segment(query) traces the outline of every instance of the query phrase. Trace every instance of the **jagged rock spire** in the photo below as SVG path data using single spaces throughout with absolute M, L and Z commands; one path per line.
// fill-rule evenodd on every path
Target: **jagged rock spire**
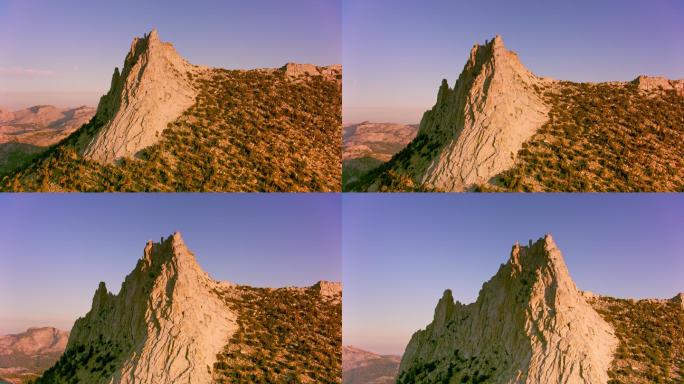
M 433 363 L 435 368 L 427 377 L 415 383 L 433 383 L 448 372 L 474 375 L 474 372 L 486 372 L 491 383 L 607 383 L 607 374 L 617 342 L 614 331 L 586 301 L 570 277 L 562 255 L 550 234 L 527 246 L 514 244 L 508 262 L 502 266 L 493 278 L 484 284 L 475 303 L 464 305 L 454 301 L 451 291 L 447 290 L 437 305 L 432 323 L 424 330 L 416 332 L 409 343 L 401 362 L 400 375 L 422 365 Z
M 173 45 L 160 40 L 157 30 L 153 30 L 141 38 L 134 38 L 121 71 L 115 68 L 110 89 L 106 95 L 102 97 L 98 105 L 97 118 L 104 124 L 83 150 L 85 157 L 104 163 L 112 163 L 122 158 L 134 156 L 143 149 L 157 142 L 163 130 L 194 103 L 197 92 L 188 74 L 197 72 L 201 69 L 190 64 L 178 54 Z
M 436 153 L 416 164 L 413 179 L 420 184 L 448 191 L 463 191 L 474 185 L 486 183 L 495 176 L 513 165 L 518 151 L 522 146 L 547 119 L 548 108 L 534 88 L 546 81 L 535 76 L 521 63 L 516 54 L 505 47 L 502 37 L 498 35 L 483 45 L 474 45 L 453 90 L 449 88 L 445 79 L 440 86 L 435 106 L 424 114 L 420 126 L 420 133 L 425 134 L 440 145 Z
M 95 294 L 90 312 L 76 322 L 69 339 L 69 348 L 80 345 L 95 346 L 105 343 L 120 350 L 114 361 L 114 373 L 107 377 L 101 377 L 99 372 L 84 371 L 79 373 L 80 382 L 100 384 L 181 382 L 195 384 L 211 382 L 211 371 L 206 367 L 212 367 L 217 355 L 237 328 L 236 316 L 214 292 L 224 286 L 211 279 L 198 265 L 193 254 L 186 246 L 180 233 L 177 232 L 158 243 L 148 242 L 134 270 L 126 278 L 117 296 L 108 293 L 104 283 L 100 284 Z

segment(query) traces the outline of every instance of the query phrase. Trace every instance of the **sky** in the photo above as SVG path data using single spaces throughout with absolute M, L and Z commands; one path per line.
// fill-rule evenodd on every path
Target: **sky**
M 401 355 L 412 334 L 432 322 L 435 306 L 445 289 L 452 289 L 454 298 L 464 303 L 474 302 L 483 283 L 491 278 L 509 257 L 512 245 L 518 240 L 522 245 L 551 233 L 563 255 L 571 275 L 579 289 L 615 297 L 634 298 L 670 298 L 684 289 L 684 195 L 678 194 L 344 194 L 342 201 L 342 242 L 344 301 L 343 308 L 343 342 L 378 353 Z
M 467 60 L 470 51 L 475 43 L 481 44 L 500 33 L 508 49 L 518 53 L 523 64 L 538 75 L 573 81 L 629 81 L 641 74 L 658 75 L 679 79 L 684 77 L 684 2 L 676 0 L 613 0 L 535 1 L 484 0 L 480 1 L 446 0 L 344 0 L 343 5 L 343 59 L 344 71 L 343 120 L 346 125 L 367 120 L 381 122 L 418 123 L 424 111 L 434 106 L 440 81 L 445 78 L 453 86 Z
M 49 0 L 0 0 L 0 107 L 14 110 L 38 104 L 52 104 L 62 107 L 82 105 L 94 106 L 109 87 L 114 68 L 121 67 L 134 37 L 142 36 L 156 26 L 162 41 L 172 42 L 181 55 L 194 64 L 239 69 L 283 66 L 287 61 L 325 65 L 341 63 L 341 0 L 195 0 L 191 2 L 181 0 L 111 1 L 66 0 L 57 2 Z
M 179 230 L 187 246 L 196 256 L 199 265 L 215 279 L 256 286 L 309 286 L 320 280 L 341 281 L 341 197 L 337 194 L 175 194 L 1 194 L 0 200 L 0 334 L 20 332 L 31 326 L 53 326 L 69 330 L 77 317 L 85 315 L 90 308 L 92 297 L 100 281 L 104 281 L 111 292 L 118 292 L 124 279 L 134 268 L 148 240 L 157 241 Z

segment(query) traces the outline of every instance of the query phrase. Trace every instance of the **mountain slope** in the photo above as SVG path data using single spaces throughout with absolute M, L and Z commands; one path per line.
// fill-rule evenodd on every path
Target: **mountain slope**
M 244 365 L 236 363 L 222 365 L 222 355 L 227 349 L 236 348 L 244 353 L 263 353 L 264 349 L 255 344 L 256 335 L 251 332 L 244 333 L 244 327 L 269 320 L 269 318 L 254 318 L 245 303 L 250 303 L 262 309 L 275 307 L 290 318 L 302 311 L 297 302 L 286 301 L 287 297 L 274 303 L 253 296 L 252 291 L 257 289 L 213 280 L 198 266 L 193 254 L 186 247 L 179 232 L 159 243 L 148 242 L 142 257 L 131 274 L 127 276 L 118 294 L 113 296 L 101 282 L 94 296 L 91 309 L 86 316 L 77 320 L 71 333 L 66 351 L 59 361 L 40 378 L 36 383 L 159 383 L 182 382 L 186 383 L 239 382 Z M 285 348 L 301 347 L 305 340 L 318 332 L 310 321 L 289 323 L 290 329 L 273 328 L 269 334 L 273 337 L 288 336 L 289 343 L 275 347 L 276 354 L 288 356 L 293 353 Z M 320 344 L 310 347 L 320 355 L 310 355 L 307 361 L 318 363 L 317 368 L 334 369 L 335 357 L 327 354 L 331 350 L 328 345 Z M 333 303 L 340 298 L 330 298 L 318 285 L 311 288 L 283 288 L 307 293 L 310 302 Z M 332 318 L 327 324 L 334 329 L 341 329 L 341 323 Z M 265 363 L 276 364 L 278 360 L 270 356 Z M 263 287 L 264 292 L 278 292 Z M 322 311 L 316 316 L 323 316 L 329 312 Z M 302 375 L 310 372 L 304 368 Z
M 2 180 L 0 189 L 15 191 L 340 191 L 341 66 L 320 67 L 290 63 L 278 69 L 232 70 L 194 66 L 183 59 L 169 43 L 161 42 L 155 30 L 148 35 L 134 40 L 121 72 L 115 70 L 109 92 L 101 99 L 96 116 L 88 124 L 37 159 Z
M 342 367 L 344 384 L 395 384 L 401 356 L 380 355 L 350 346 L 343 346 L 343 363 Z
M 681 301 L 682 293 L 670 300 L 645 299 L 641 300 L 621 299 L 592 295 L 587 300 L 605 320 L 613 326 L 619 341 L 614 360 L 608 373 L 611 378 L 610 384 L 680 383 L 684 381 L 684 308 Z
M 0 336 L 0 379 L 13 383 L 22 383 L 36 377 L 55 363 L 65 350 L 69 336 L 69 332 L 49 327 L 30 328 L 25 332 L 18 334 Z
M 618 342 L 613 329 L 587 302 L 570 278 L 562 256 L 549 234 L 530 246 L 515 245 L 508 260 L 490 281 L 484 284 L 475 303 L 465 305 L 454 301 L 451 292 L 447 290 L 435 309 L 433 323 L 413 335 L 402 358 L 398 380 L 401 383 L 483 383 L 606 383 L 611 362 Z
M 450 191 L 481 190 L 503 191 L 514 190 L 549 191 L 674 191 L 684 189 L 684 152 L 679 144 L 684 135 L 684 81 L 642 77 L 629 83 L 580 84 L 537 77 L 521 64 L 516 54 L 506 49 L 498 35 L 491 42 L 473 47 L 468 60 L 453 89 L 443 79 L 434 107 L 424 114 L 417 137 L 390 161 L 365 175 L 349 188 L 361 191 L 427 190 Z

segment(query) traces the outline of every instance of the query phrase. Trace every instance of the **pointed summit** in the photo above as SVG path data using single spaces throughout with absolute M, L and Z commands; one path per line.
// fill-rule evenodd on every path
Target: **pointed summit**
M 388 163 L 389 169 L 399 174 L 409 176 L 413 185 L 445 191 L 465 191 L 475 186 L 489 183 L 495 177 L 515 164 L 516 157 L 523 144 L 547 121 L 549 108 L 536 90 L 547 81 L 536 76 L 521 63 L 516 53 L 507 49 L 501 36 L 497 36 L 481 45 L 474 45 L 453 89 L 449 89 L 447 81 L 443 81 L 439 88 L 435 105 L 423 115 L 420 125 L 418 139 L 414 139 L 414 145 L 408 147 L 402 158 L 407 158 L 411 161 L 396 161 Z M 366 189 L 371 191 L 384 187 L 382 177 L 370 181 Z M 394 179 L 388 175 L 387 179 Z
M 186 246 L 180 233 L 177 232 L 158 243 L 148 242 L 143 255 L 133 271 L 126 278 L 117 296 L 108 293 L 104 282 L 100 284 L 94 296 L 92 307 L 88 314 L 75 322 L 69 341 L 69 347 L 93 346 L 95 355 L 106 356 L 112 367 L 102 372 L 83 370 L 78 375 L 81 382 L 96 383 L 148 383 L 163 382 L 206 383 L 211 382 L 211 372 L 206 368 L 213 366 L 216 356 L 227 343 L 237 328 L 235 322 L 236 316 L 215 293 L 224 286 L 211 279 L 198 265 L 193 254 Z
M 433 383 L 445 375 L 456 381 L 486 373 L 490 382 L 505 383 L 607 383 L 609 369 L 617 343 L 613 330 L 587 302 L 570 277 L 561 253 L 550 234 L 528 246 L 514 245 L 508 262 L 502 266 L 492 279 L 484 284 L 475 303 L 464 305 L 454 303 L 451 292 L 447 290 L 437 305 L 432 324 L 414 334 L 402 359 L 398 382 Z M 412 378 L 410 372 L 425 364 L 434 364 L 435 368 L 419 380 Z
M 180 56 L 171 43 L 161 42 L 156 28 L 141 38 L 134 38 L 120 74 L 117 68 L 114 73 L 110 89 L 106 95 L 102 97 L 98 105 L 97 118 L 103 125 L 82 151 L 85 157 L 104 163 L 112 163 L 122 158 L 134 156 L 147 147 L 157 142 L 164 129 L 194 103 L 197 90 L 187 75 L 191 73 L 195 73 L 201 69 L 190 64 Z

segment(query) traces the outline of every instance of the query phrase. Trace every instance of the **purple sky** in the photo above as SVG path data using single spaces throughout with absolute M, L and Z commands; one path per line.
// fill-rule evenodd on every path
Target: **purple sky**
M 172 42 L 180 53 L 192 63 L 227 68 L 279 67 L 290 61 L 326 65 L 341 62 L 341 0 L 251 0 L 247 1 L 197 0 L 191 2 L 180 0 L 135 1 L 131 0 L 103 1 L 69 0 L 65 1 L 37 0 L 0 0 L 0 107 L 16 109 L 41 103 L 61 106 L 94 105 L 109 86 L 114 67 L 121 67 L 133 39 L 157 27 L 162 40 Z
M 481 43 L 497 34 L 501 34 L 507 47 L 517 52 L 525 65 L 536 74 L 566 80 L 585 81 L 633 80 L 638 74 L 659 75 L 684 79 L 684 2 L 675 0 L 611 0 L 537 1 L 375 0 L 345 0 L 343 4 L 344 124 L 366 120 L 418 123 L 424 111 L 434 106 L 440 81 L 445 77 L 453 87 L 474 43 Z
M 0 194 L 0 207 L 0 334 L 22 331 L 31 326 L 49 325 L 69 329 L 75 319 L 89 311 L 92 297 L 100 281 L 105 281 L 110 291 L 118 292 L 125 276 L 130 273 L 141 256 L 147 239 L 157 241 L 179 229 L 188 247 L 195 253 L 201 267 L 216 279 L 257 286 L 310 286 L 320 279 L 341 281 L 341 196 L 336 194 L 175 194 Z
M 670 298 L 684 289 L 684 194 L 344 194 L 343 199 L 343 281 L 344 285 L 343 342 L 381 353 L 401 354 L 412 333 L 426 326 L 432 319 L 435 305 L 445 289 L 452 289 L 455 299 L 468 303 L 474 301 L 482 284 L 493 276 L 501 264 L 507 262 L 511 247 L 517 241 L 526 244 L 529 239 L 535 240 L 550 232 L 563 253 L 571 275 L 580 289 L 618 297 L 647 298 Z

